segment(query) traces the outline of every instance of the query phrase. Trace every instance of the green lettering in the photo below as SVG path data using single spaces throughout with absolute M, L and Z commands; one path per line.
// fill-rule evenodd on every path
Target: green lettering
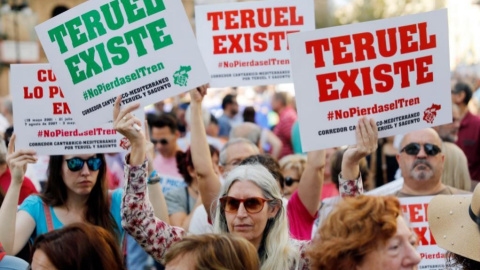
M 123 85 L 126 83 L 124 78 L 120 78 L 120 84 Z
M 165 6 L 163 0 L 144 0 L 144 2 L 147 12 L 148 16 L 150 16 L 161 11 L 165 10 Z M 156 4 L 156 6 L 154 5 Z M 155 1 L 155 4 L 154 3 Z
M 82 25 L 82 23 L 79 16 L 74 18 L 66 22 L 65 25 L 68 32 L 74 48 L 75 48 L 87 42 L 89 42 L 85 33 L 81 33 L 78 27 Z
M 100 65 L 97 64 L 95 60 L 95 49 L 96 48 L 92 47 L 87 50 L 79 53 L 80 58 L 86 63 L 86 76 L 89 78 L 101 73 L 103 71 Z
M 124 35 L 128 45 L 132 44 L 132 42 L 134 43 L 137 50 L 137 54 L 139 57 L 144 55 L 148 53 L 142 41 L 144 39 L 148 37 L 147 33 L 144 26 L 142 26 L 138 28 L 125 33 Z
M 165 47 L 173 44 L 173 42 L 171 36 L 169 35 L 164 36 L 164 32 L 160 29 L 167 27 L 165 21 L 162 17 L 161 19 L 157 20 L 146 25 L 146 27 L 149 33 L 153 43 L 155 51 Z
M 122 3 L 124 7 L 125 12 L 127 16 L 128 23 L 130 23 L 130 24 L 146 17 L 146 14 L 144 9 L 139 9 L 136 3 L 132 3 L 132 1 L 134 2 L 138 2 L 138 0 L 121 0 Z
M 125 78 L 127 83 L 130 82 L 131 82 L 130 74 L 129 76 L 128 74 Z
M 74 55 L 74 56 L 68 58 L 64 60 L 65 65 L 66 64 L 74 85 L 85 80 L 86 76 L 84 71 L 80 71 L 78 64 L 80 64 L 80 60 L 78 55 Z
M 62 24 L 48 31 L 48 32 L 51 42 L 55 42 L 56 41 L 59 46 L 61 54 L 62 54 L 68 51 L 68 49 L 63 38 L 63 37 L 67 35 L 67 33 L 64 24 Z
M 151 68 L 153 72 L 157 72 L 158 70 L 157 66 L 153 65 L 155 66 L 152 66 Z
M 108 51 L 112 54 L 116 54 L 116 56 L 112 57 L 112 63 L 115 65 L 121 65 L 127 62 L 129 58 L 129 52 L 127 48 L 119 45 L 124 44 L 124 39 L 121 37 L 116 36 L 110 39 L 107 43 L 107 47 Z
M 92 40 L 107 33 L 106 29 L 100 21 L 101 17 L 100 13 L 96 10 L 92 10 L 82 15 L 81 16 L 88 34 L 88 40 Z
M 136 73 L 132 73 L 131 76 L 132 80 L 136 80 L 137 78 L 137 74 Z
M 103 71 L 109 70 L 112 66 L 107 55 L 107 53 L 105 50 L 105 44 L 103 43 L 101 43 L 97 45 L 96 44 L 95 48 L 99 55 L 101 60 L 102 64 Z
M 105 19 L 107 25 L 109 29 L 113 30 L 117 30 L 121 28 L 124 24 L 124 18 L 122 13 L 120 7 L 119 1 L 113 1 L 108 4 L 102 5 L 100 8 L 102 12 Z M 111 15 L 113 9 L 113 12 L 115 16 Z M 114 17 L 115 17 L 115 22 L 114 20 L 113 16 Z

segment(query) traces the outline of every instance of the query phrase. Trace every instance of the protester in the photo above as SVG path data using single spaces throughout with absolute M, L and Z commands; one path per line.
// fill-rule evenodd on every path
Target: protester
M 452 90 L 452 101 L 458 106 L 460 113 L 460 118 L 461 120 L 458 135 L 457 145 L 464 151 L 467 157 L 470 174 L 471 175 L 474 187 L 480 180 L 480 118 L 469 112 L 468 108 L 468 104 L 472 96 L 472 91 L 469 85 L 462 83 L 457 83 Z
M 279 116 L 279 120 L 278 124 L 274 127 L 274 134 L 281 140 L 282 144 L 282 151 L 279 158 L 293 153 L 293 149 L 291 137 L 292 133 L 292 127 L 294 123 L 297 119 L 297 115 L 294 109 L 289 105 L 287 93 L 281 92 L 275 94 L 272 100 L 272 108 Z
M 4 141 L 0 139 L 0 188 L 4 190 L 4 191 L 8 191 L 10 184 L 11 184 L 12 176 L 7 164 L 7 149 Z M 21 187 L 19 197 L 18 204 L 20 205 L 29 195 L 38 193 L 35 187 L 32 182 L 29 178 L 25 176 Z
M 459 269 L 470 270 L 480 269 L 480 186 L 477 186 L 472 196 L 459 196 L 439 195 L 434 197 L 429 204 L 427 217 L 431 232 L 438 246 L 448 251 L 446 256 L 450 265 Z
M 177 144 L 177 140 L 179 137 L 179 133 L 177 129 L 177 124 L 175 118 L 167 114 L 163 114 L 153 121 L 151 121 L 151 140 L 155 147 L 157 153 L 153 162 L 154 170 L 162 172 L 162 175 L 166 175 L 174 177 L 181 178 L 181 174 L 177 171 L 176 152 L 180 150 Z
M 257 146 L 250 141 L 246 139 L 242 138 L 237 138 L 228 141 L 224 146 L 220 152 L 219 165 L 219 169 L 222 175 L 226 175 L 232 169 L 239 164 L 247 157 L 252 155 L 259 154 L 260 152 Z M 194 135 L 195 141 L 198 141 L 196 137 Z M 198 146 L 194 143 L 194 147 Z
M 300 155 L 289 155 L 282 158 L 279 162 L 280 167 L 283 175 L 285 179 L 285 183 L 284 196 L 286 199 L 290 199 L 294 192 L 298 189 L 300 178 L 304 171 L 306 166 L 307 160 L 306 156 Z
M 30 149 L 22 149 L 14 151 L 15 135 L 8 149 L 9 156 L 7 160 L 12 173 L 12 181 L 0 211 L 0 240 L 8 254 L 17 254 L 25 245 L 29 239 L 33 242 L 36 237 L 47 232 L 58 229 L 66 225 L 77 222 L 84 222 L 102 227 L 115 236 L 117 243 L 122 246 L 123 232 L 121 225 L 120 208 L 122 193 L 121 188 L 110 193 L 107 191 L 106 172 L 106 164 L 103 154 L 91 154 L 56 156 L 51 156 L 49 163 L 49 174 L 46 189 L 43 194 L 29 196 L 17 210 L 17 203 L 27 164 L 36 162 L 35 151 Z M 165 204 L 161 191 L 161 187 L 153 187 L 148 190 L 157 215 L 168 221 L 166 206 L 159 207 Z
M 228 138 L 231 128 L 237 124 L 235 117 L 239 111 L 238 104 L 236 100 L 236 96 L 229 94 L 228 94 L 223 98 L 222 103 L 223 114 L 218 119 L 219 127 L 219 129 L 220 127 L 218 136 Z
M 177 152 L 177 166 L 179 171 L 182 175 L 187 187 L 173 189 L 166 193 L 165 197 L 167 204 L 170 220 L 170 224 L 173 226 L 178 226 L 183 228 L 188 232 L 191 218 L 195 209 L 202 204 L 202 202 L 199 191 L 197 176 L 192 160 L 190 148 L 186 153 L 180 152 L 182 151 Z M 210 145 L 210 151 L 214 169 L 219 175 L 218 164 L 219 152 L 214 147 Z
M 309 242 L 290 239 L 289 234 L 285 207 L 282 203 L 279 185 L 266 168 L 260 165 L 243 165 L 235 168 L 228 174 L 215 203 L 214 232 L 219 233 L 228 232 L 245 237 L 256 247 L 258 251 L 262 269 L 308 269 L 309 262 L 304 256 L 305 249 Z M 120 112 L 118 99 L 114 111 L 114 127 L 132 142 L 132 149 L 125 174 L 129 179 L 124 195 L 122 211 L 122 224 L 126 230 L 134 236 L 139 244 L 157 260 L 161 260 L 170 245 L 181 240 L 185 232 L 180 228 L 170 226 L 161 220 L 155 219 L 145 193 L 146 186 L 144 180 L 146 176 L 145 167 L 145 146 L 141 142 L 144 135 L 133 128 L 133 121 L 127 121 L 123 118 L 130 119 L 130 114 L 136 107 L 130 106 Z M 356 157 L 365 151 L 359 149 L 370 149 L 372 145 L 364 146 L 365 141 L 371 143 L 368 136 L 375 137 L 376 127 L 373 121 L 373 126 L 365 127 L 366 121 L 361 121 L 357 129 L 369 131 L 358 139 L 359 145 L 349 149 L 347 157 Z M 196 106 L 194 112 L 201 109 L 201 97 L 196 96 L 191 106 Z M 355 167 L 346 166 L 343 173 L 348 176 L 355 174 Z M 198 91 L 205 94 L 206 86 L 191 91 L 191 95 L 201 95 Z M 360 186 L 345 189 L 349 195 L 355 195 Z M 206 141 L 204 133 L 200 141 Z M 352 160 L 347 159 L 347 162 L 354 164 Z M 192 148 L 192 157 L 196 155 Z M 203 152 L 208 152 L 207 146 Z M 192 146 L 197 145 L 192 141 Z M 269 207 L 264 207 L 266 202 Z
M 229 234 L 209 234 L 198 236 L 188 236 L 183 238 L 180 242 L 173 244 L 166 254 L 165 259 L 166 270 L 184 269 L 185 270 L 207 269 L 212 270 L 258 270 L 260 265 L 256 249 L 252 244 L 243 238 Z
M 346 269 L 356 269 L 360 270 L 381 269 L 395 270 L 406 269 L 415 269 L 421 259 L 419 254 L 416 250 L 416 236 L 408 227 L 403 217 L 399 201 L 394 197 L 359 196 L 355 198 L 346 198 L 337 205 L 320 229 L 317 237 L 309 248 L 307 253 L 311 260 L 312 265 L 311 269 L 327 270 Z
M 115 239 L 111 233 L 101 227 L 90 225 L 83 223 L 74 223 L 61 229 L 50 232 L 39 236 L 35 241 L 32 250 L 32 270 L 39 270 L 48 269 L 53 270 L 57 269 L 80 270 L 104 270 L 113 269 L 124 270 L 122 256 Z
M 405 135 L 401 143 L 400 151 L 397 155 L 397 159 L 404 179 L 404 184 L 401 190 L 394 194 L 399 197 L 418 196 L 424 196 L 442 194 L 463 194 L 467 192 L 455 188 L 442 183 L 442 173 L 444 166 L 444 153 L 442 153 L 442 142 L 438 134 L 431 128 L 421 130 L 413 131 Z
M 456 104 L 452 104 L 452 122 L 446 124 L 433 127 L 433 128 L 439 135 L 442 140 L 442 141 L 446 142 L 455 143 L 458 139 L 458 134 L 460 126 L 460 113 L 459 108 Z

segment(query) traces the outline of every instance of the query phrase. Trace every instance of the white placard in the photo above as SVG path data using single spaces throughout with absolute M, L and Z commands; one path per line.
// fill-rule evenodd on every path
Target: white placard
M 315 31 L 290 34 L 289 39 L 302 145 L 305 151 L 309 151 L 355 143 L 355 126 L 360 117 L 365 116 L 376 120 L 379 130 L 379 137 L 384 137 L 451 122 L 452 118 L 450 87 L 447 10 L 444 9 L 425 13 L 350 25 L 321 29 Z
M 88 1 L 37 26 L 36 31 L 47 56 L 50 62 L 78 123 L 83 126 L 90 126 L 104 123 L 111 119 L 111 114 L 115 97 L 122 94 L 122 105 L 138 101 L 144 106 L 184 92 L 208 82 L 209 77 L 181 1 L 168 0 L 117 1 L 105 0 Z
M 196 30 L 198 43 L 211 77 L 210 86 L 217 87 L 274 84 L 292 82 L 290 59 L 288 48 L 287 35 L 292 32 L 315 30 L 314 7 L 312 0 L 293 1 L 289 0 L 271 0 L 209 5 L 199 5 L 195 7 Z
M 127 150 L 124 136 L 114 130 L 111 122 L 86 129 L 82 129 L 78 127 L 70 109 L 71 105 L 64 98 L 63 90 L 58 86 L 56 78 L 49 64 L 20 64 L 11 66 L 10 81 L 10 92 L 12 96 L 12 101 L 16 139 L 15 145 L 16 149 L 35 149 L 38 155 L 54 155 L 100 153 L 118 152 Z M 143 110 L 141 109 L 133 113 L 138 117 L 143 118 Z M 110 119 L 114 116 L 111 112 Z

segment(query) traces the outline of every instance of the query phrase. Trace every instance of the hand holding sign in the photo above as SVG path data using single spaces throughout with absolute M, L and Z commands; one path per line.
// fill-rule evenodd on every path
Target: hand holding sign
M 197 103 L 202 103 L 203 99 L 207 93 L 207 90 L 209 86 L 209 84 L 205 84 L 205 85 L 200 86 L 195 89 L 190 90 L 190 93 L 191 101 Z
M 37 158 L 35 156 L 36 152 L 31 149 L 22 149 L 15 152 L 14 148 L 16 137 L 14 133 L 10 140 L 8 148 L 8 153 L 7 160 L 8 166 L 11 171 L 12 179 L 12 184 L 15 183 L 21 185 L 24 179 L 24 176 L 27 168 L 27 164 L 29 163 L 33 164 L 37 162 Z
M 355 132 L 356 136 L 356 140 L 357 144 L 351 146 L 345 151 L 342 162 L 342 177 L 345 179 L 354 179 L 358 178 L 359 174 L 359 163 L 361 159 L 372 153 L 377 149 L 378 139 L 378 129 L 376 124 L 374 120 L 372 119 L 367 120 L 367 117 L 363 117 L 358 121 Z
M 145 156 L 146 150 L 145 139 L 145 135 L 143 131 L 133 125 L 141 126 L 141 121 L 130 113 L 139 108 L 140 104 L 138 103 L 132 104 L 121 110 L 120 109 L 121 96 L 118 96 L 115 102 L 113 114 L 114 123 L 113 125 L 116 130 L 127 138 L 130 142 L 132 146 L 130 160 L 130 165 L 134 166 L 143 164 Z

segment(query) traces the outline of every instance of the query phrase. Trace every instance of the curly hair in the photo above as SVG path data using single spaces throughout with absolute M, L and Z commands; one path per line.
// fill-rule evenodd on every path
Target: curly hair
M 451 266 L 447 269 L 460 269 L 469 270 L 480 269 L 480 262 L 467 258 L 455 253 L 448 251 L 446 255 L 447 261 L 447 265 Z
M 320 229 L 317 236 L 308 250 L 307 255 L 311 258 L 312 269 L 332 270 L 337 269 L 353 269 L 362 262 L 366 254 L 376 249 L 379 244 L 383 244 L 397 232 L 397 218 L 401 213 L 400 203 L 397 198 L 390 196 L 381 197 L 367 196 L 360 196 L 355 198 L 346 198 L 338 204 L 336 208 L 330 215 Z

